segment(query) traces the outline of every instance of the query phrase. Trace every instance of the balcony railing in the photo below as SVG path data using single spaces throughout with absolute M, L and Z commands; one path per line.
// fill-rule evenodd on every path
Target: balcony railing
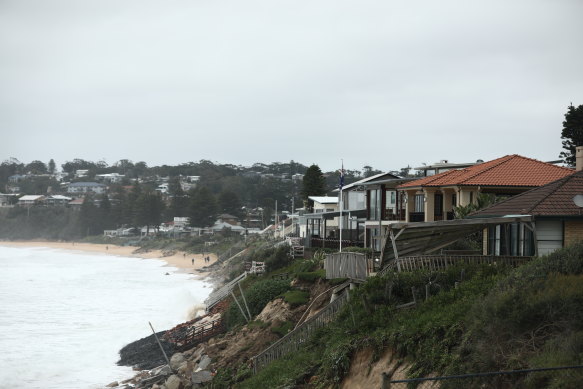
M 425 213 L 423 212 L 410 212 L 409 215 L 409 221 L 412 222 L 421 222 L 425 221 Z
M 385 209 L 383 215 L 383 220 L 396 221 L 404 221 L 405 219 L 406 211 L 404 210 L 397 210 L 396 212 L 392 209 Z
M 326 238 L 325 239 L 313 237 L 311 239 L 311 248 L 321 248 L 340 249 L 340 239 Z M 342 242 L 342 247 L 364 247 L 364 241 L 353 240 L 343 239 Z

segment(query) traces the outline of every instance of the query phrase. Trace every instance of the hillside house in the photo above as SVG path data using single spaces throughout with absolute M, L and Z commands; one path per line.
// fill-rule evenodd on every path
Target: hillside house
M 483 160 L 478 160 L 474 163 L 451 163 L 447 160 L 441 160 L 440 162 L 429 165 L 424 165 L 419 167 L 413 168 L 421 173 L 423 177 L 431 176 L 445 172 L 450 170 L 454 170 L 466 168 L 484 162 Z
M 338 227 L 338 221 L 331 218 L 327 218 L 327 214 L 338 211 L 338 197 L 320 196 L 309 196 L 308 201 L 311 212 L 303 215 L 300 219 L 300 236 L 306 238 L 306 246 L 311 247 L 310 241 L 314 238 L 322 239 L 330 236 L 334 238 L 334 234 Z
M 6 194 L 0 193 L 0 207 L 12 207 L 17 201 L 18 194 Z
M 41 195 L 24 195 L 18 199 L 18 201 L 17 205 L 20 206 L 28 207 L 32 206 L 41 205 L 45 200 L 45 196 Z
M 106 174 L 99 174 L 95 176 L 95 179 L 100 182 L 103 182 L 111 184 L 116 184 L 121 183 L 125 176 L 117 173 L 108 173 Z
M 67 193 L 78 194 L 84 195 L 88 193 L 103 194 L 106 190 L 106 185 L 94 182 L 75 182 L 77 183 L 72 183 L 68 185 L 67 189 Z
M 518 155 L 509 155 L 494 160 L 482 163 L 458 170 L 452 170 L 399 185 L 397 189 L 406 197 L 406 206 L 405 221 L 409 222 L 426 221 L 426 222 L 453 219 L 453 207 L 467 205 L 476 201 L 477 197 L 480 193 L 489 193 L 499 197 L 506 197 L 518 194 L 572 174 L 573 170 Z
M 50 206 L 67 206 L 72 200 L 72 198 L 70 197 L 65 196 L 61 195 L 51 195 L 53 196 L 48 196 L 45 201 L 46 204 Z
M 521 224 L 499 225 L 489 226 L 484 232 L 484 254 L 497 255 L 544 255 L 570 244 L 583 239 L 583 163 L 577 166 L 577 172 L 573 174 L 505 200 L 472 214 L 469 218 L 486 218 L 503 217 L 509 215 L 529 215 L 534 218 L 535 230 Z

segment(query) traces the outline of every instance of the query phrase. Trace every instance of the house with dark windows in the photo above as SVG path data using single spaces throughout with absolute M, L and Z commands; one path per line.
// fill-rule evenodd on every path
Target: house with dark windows
M 68 185 L 67 189 L 67 193 L 78 194 L 83 195 L 89 193 L 101 194 L 106 192 L 107 186 L 103 184 L 94 182 L 76 182 Z
M 583 170 L 578 166 L 580 170 L 573 174 L 540 187 L 515 196 L 472 214 L 469 218 L 487 218 L 504 217 L 510 215 L 531 215 L 534 219 L 534 230 L 527 225 L 516 223 L 510 224 L 489 226 L 484 232 L 484 255 L 544 255 L 575 242 L 583 239 Z
M 492 194 L 498 197 L 510 197 L 572 174 L 574 170 L 518 155 L 508 155 L 494 160 L 477 164 L 463 169 L 451 170 L 402 184 L 397 187 L 406 199 L 405 221 L 409 222 L 449 220 L 454 218 L 453 207 L 465 206 L 475 202 L 479 194 L 484 193 Z

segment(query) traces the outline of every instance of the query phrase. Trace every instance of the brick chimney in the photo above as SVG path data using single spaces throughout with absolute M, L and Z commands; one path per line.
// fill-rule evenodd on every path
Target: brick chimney
M 583 146 L 577 146 L 576 149 L 576 171 L 580 171 L 583 170 Z

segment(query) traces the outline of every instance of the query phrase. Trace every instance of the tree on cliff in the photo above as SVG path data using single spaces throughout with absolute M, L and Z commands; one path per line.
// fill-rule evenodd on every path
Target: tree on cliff
M 307 202 L 308 196 L 322 196 L 326 194 L 326 184 L 325 179 L 321 170 L 318 165 L 313 164 L 307 169 L 303 179 L 302 194 L 303 200 Z
M 583 105 L 575 107 L 571 104 L 568 108 L 563 125 L 561 136 L 563 148 L 567 151 L 561 152 L 559 156 L 570 166 L 575 166 L 575 150 L 576 146 L 583 146 Z

